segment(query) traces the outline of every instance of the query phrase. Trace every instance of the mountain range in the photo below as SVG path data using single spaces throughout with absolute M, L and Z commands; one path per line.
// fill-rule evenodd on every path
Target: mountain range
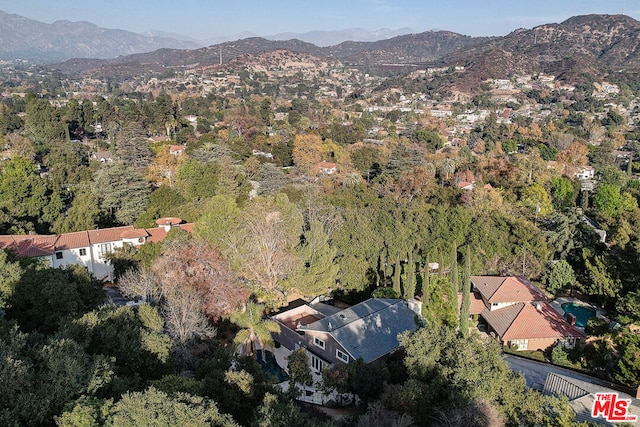
M 104 59 L 152 51 L 163 48 L 186 49 L 193 49 L 242 39 L 258 37 L 255 33 L 245 32 L 233 35 L 199 40 L 175 33 L 160 31 L 150 31 L 140 34 L 122 30 L 102 28 L 88 22 L 57 21 L 51 24 L 47 24 L 18 15 L 0 11 L 0 59 L 10 60 L 15 59 L 25 59 L 37 62 L 63 61 L 72 58 L 81 58 Z M 375 41 L 413 32 L 409 27 L 395 30 L 385 29 L 370 31 L 358 27 L 339 31 L 314 31 L 303 33 L 281 33 L 264 37 L 269 40 L 282 40 L 297 39 L 323 47 L 338 44 L 345 41 Z
M 56 69 L 68 73 L 126 77 L 148 72 L 166 72 L 172 70 L 219 66 L 234 60 L 234 66 L 238 66 L 238 58 L 279 50 L 285 50 L 339 61 L 346 65 L 369 66 L 407 65 L 430 66 L 443 66 L 462 65 L 478 80 L 504 77 L 518 73 L 544 72 L 574 80 L 585 74 L 600 75 L 622 70 L 640 71 L 640 22 L 624 15 L 586 15 L 573 17 L 563 22 L 542 25 L 529 29 L 519 29 L 500 37 L 471 37 L 448 31 L 430 31 L 414 34 L 404 34 L 377 41 L 346 41 L 333 45 L 321 46 L 284 35 L 281 41 L 253 36 L 200 48 L 195 41 L 174 34 L 153 32 L 143 35 L 116 30 L 106 30 L 89 23 L 61 21 L 49 25 L 0 12 L 0 57 L 25 52 L 37 53 L 51 59 L 63 52 L 81 59 L 72 59 L 55 65 Z

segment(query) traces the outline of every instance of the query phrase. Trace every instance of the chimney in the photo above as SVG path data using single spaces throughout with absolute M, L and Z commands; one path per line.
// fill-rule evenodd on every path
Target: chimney
M 576 322 L 576 317 L 575 315 L 571 313 L 567 313 L 567 319 L 568 323 L 572 326 L 575 326 Z
M 422 315 L 422 301 L 418 298 L 412 298 L 408 300 L 407 301 L 408 307 L 418 315 Z

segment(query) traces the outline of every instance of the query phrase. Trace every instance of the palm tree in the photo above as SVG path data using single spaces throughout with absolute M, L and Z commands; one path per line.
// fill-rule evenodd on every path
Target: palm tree
M 263 319 L 264 305 L 251 302 L 248 303 L 243 311 L 238 311 L 232 314 L 230 320 L 242 329 L 239 331 L 234 339 L 234 344 L 241 347 L 240 354 L 245 355 L 252 355 L 257 348 L 262 349 L 273 346 L 273 341 L 271 333 L 280 333 L 280 325 L 271 319 Z
M 456 166 L 454 160 L 450 158 L 445 158 L 447 159 L 444 159 L 441 165 L 441 172 L 443 177 L 443 181 L 449 179 L 450 175 L 452 175 L 455 171 Z

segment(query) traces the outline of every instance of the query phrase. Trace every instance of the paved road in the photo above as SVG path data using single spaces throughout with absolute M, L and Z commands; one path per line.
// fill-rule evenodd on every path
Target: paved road
M 508 363 L 512 370 L 523 373 L 528 387 L 538 390 L 542 390 L 544 385 L 545 379 L 548 373 L 551 372 L 597 385 L 610 386 L 605 382 L 593 377 L 578 373 L 574 371 L 562 368 L 544 363 L 518 357 L 513 355 L 503 354 L 503 359 Z

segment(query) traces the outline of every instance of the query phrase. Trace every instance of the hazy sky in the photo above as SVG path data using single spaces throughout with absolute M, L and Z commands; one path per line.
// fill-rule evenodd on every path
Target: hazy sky
M 418 32 L 434 29 L 448 30 L 467 35 L 504 35 L 517 28 L 531 28 L 539 24 L 560 22 L 572 16 L 587 14 L 625 14 L 640 21 L 640 0 L 379 0 L 114 0 L 0 0 L 0 10 L 48 23 L 58 20 L 87 21 L 106 28 L 127 30 L 140 33 L 150 29 L 177 33 L 199 39 L 211 37 L 233 35 L 247 30 L 263 37 L 287 31 L 301 33 L 316 30 L 339 30 L 356 27 L 371 30 L 385 28 L 394 29 L 409 27 Z

